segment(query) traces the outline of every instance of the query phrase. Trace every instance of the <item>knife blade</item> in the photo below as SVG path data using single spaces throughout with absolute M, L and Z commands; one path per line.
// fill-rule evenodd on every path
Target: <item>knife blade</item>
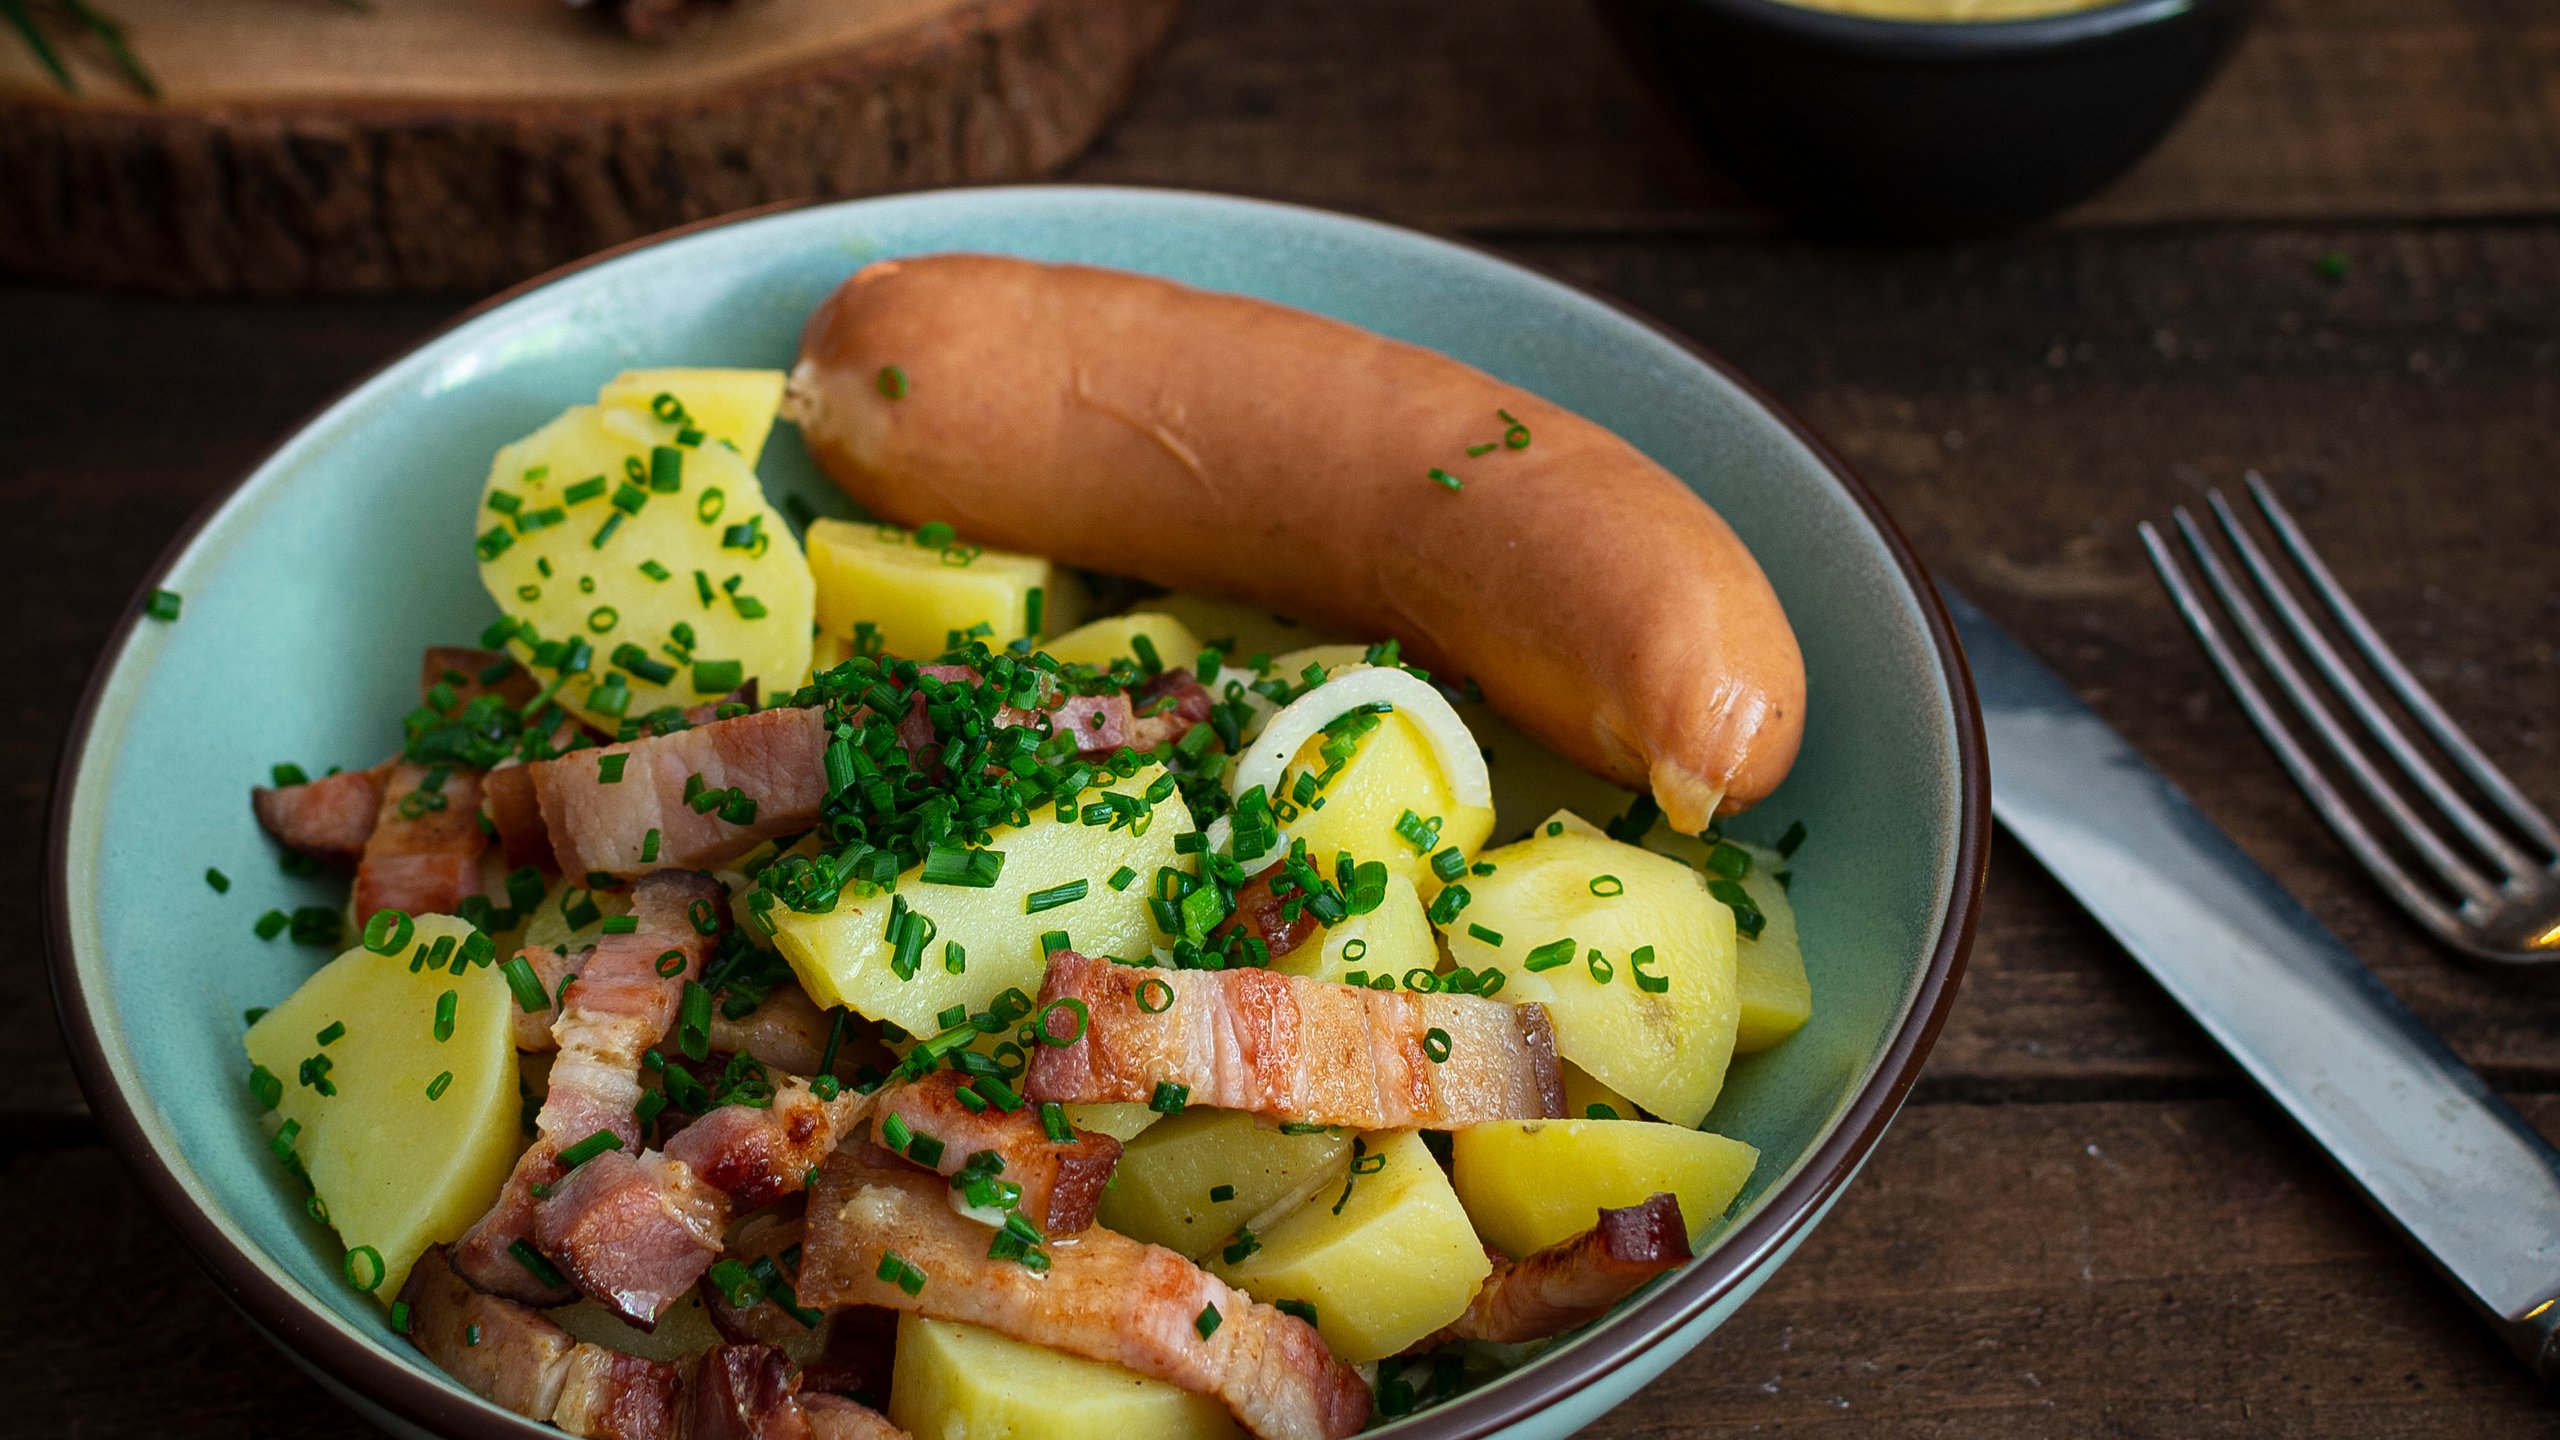
M 1940 586 L 1981 697 L 1996 817 L 2325 1152 L 2343 1174 L 2545 1380 L 2560 1380 L 2560 1154 L 2395 997 L 2376 975 L 2019 642 L 1954 590 Z

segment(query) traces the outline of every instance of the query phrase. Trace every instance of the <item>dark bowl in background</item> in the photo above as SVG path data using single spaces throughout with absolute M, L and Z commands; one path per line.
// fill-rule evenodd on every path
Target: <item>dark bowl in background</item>
M 2258 0 L 2126 0 L 2079 12 L 2011 22 L 1921 23 L 1843 15 L 1767 0 L 1603 0 L 1633 59 L 1674 93 L 1716 161 L 1752 194 L 1816 232 L 1860 239 L 1928 239 L 1987 233 L 2017 226 L 2082 199 L 2125 171 L 2158 141 L 2202 90 L 2254 13 Z

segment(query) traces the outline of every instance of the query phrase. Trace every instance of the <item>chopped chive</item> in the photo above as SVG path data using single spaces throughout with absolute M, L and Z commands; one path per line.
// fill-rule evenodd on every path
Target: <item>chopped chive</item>
M 375 912 L 364 928 L 363 944 L 366 949 L 380 955 L 395 956 L 405 951 L 414 935 L 414 924 L 406 913 L 396 909 L 386 908 Z
M 893 365 L 883 367 L 876 376 L 875 385 L 879 394 L 888 399 L 895 400 L 904 398 L 909 388 L 908 378 L 900 367 Z
M 1024 914 L 1035 914 L 1070 904 L 1085 898 L 1088 892 L 1088 881 L 1077 879 L 1059 885 L 1032 892 L 1026 896 Z
M 1273 1301 L 1273 1309 L 1298 1319 L 1311 1326 L 1318 1322 L 1318 1308 L 1311 1302 L 1287 1299 Z
M 262 1109 L 273 1110 L 282 1098 L 283 1089 L 281 1080 L 261 1065 L 253 1064 L 249 1078 L 249 1088 Z
M 360 1292 L 371 1293 L 380 1287 L 387 1275 L 384 1261 L 378 1250 L 370 1245 L 359 1245 L 347 1251 L 342 1262 L 342 1273 L 350 1285 Z
M 1053 1101 L 1043 1101 L 1040 1106 L 1040 1117 L 1046 1134 L 1053 1143 L 1068 1144 L 1075 1142 L 1075 1133 L 1066 1115 L 1063 1105 Z
M 1623 895 L 1625 887 L 1619 877 L 1609 874 L 1604 874 L 1592 878 L 1588 883 L 1588 890 L 1594 896 L 1608 898 Z
M 1423 1049 L 1426 1057 L 1434 1063 L 1445 1063 L 1450 1056 L 1452 1043 L 1450 1035 L 1444 1028 L 1432 1027 L 1424 1034 Z
M 1467 928 L 1467 933 L 1470 937 L 1492 946 L 1499 947 L 1504 943 L 1502 934 L 1479 924 L 1470 923 Z
M 1137 877 L 1137 872 L 1129 866 L 1121 865 L 1106 882 L 1113 891 L 1125 891 Z
M 523 1268 L 546 1288 L 557 1289 L 565 1287 L 566 1280 L 550 1261 L 523 1239 L 517 1239 L 510 1244 L 507 1252 Z
M 1218 1329 L 1222 1322 L 1222 1317 L 1214 1304 L 1205 1305 L 1194 1321 L 1194 1327 L 1203 1340 L 1210 1338 Z
M 640 851 L 640 858 L 643 863 L 655 862 L 659 854 L 661 842 L 661 832 L 656 828 L 651 828 L 646 832 Z
M 1656 959 L 1655 946 L 1645 945 L 1635 949 L 1629 956 L 1629 970 L 1639 990 L 1648 993 L 1663 993 L 1669 989 L 1671 981 L 1669 975 L 1648 975 L 1644 967 Z
M 616 752 L 599 756 L 597 764 L 599 782 L 605 784 L 621 783 L 628 760 L 628 752 Z
M 691 667 L 693 689 L 698 694 L 718 695 L 738 690 L 744 678 L 743 663 L 737 659 L 712 661 L 694 661 Z
M 1072 943 L 1068 932 L 1064 930 L 1052 930 L 1041 933 L 1040 941 L 1043 957 L 1072 949 Z
M 1148 1102 L 1148 1108 L 1160 1114 L 1171 1115 L 1180 1113 L 1187 1107 L 1189 1087 L 1171 1082 L 1158 1082 Z
M 149 618 L 164 622 L 174 622 L 179 618 L 182 606 L 182 596 L 177 591 L 155 588 L 150 593 L 144 608 Z
M 1800 820 L 1791 824 L 1771 848 L 1783 858 L 1792 858 L 1807 836 L 1806 826 Z
M 500 970 L 523 1013 L 539 1013 L 550 1008 L 551 1000 L 531 965 L 521 953 L 504 962 Z
M 324 1047 L 328 1046 L 343 1038 L 346 1032 L 346 1025 L 341 1021 L 333 1021 L 315 1035 L 316 1043 Z
M 204 874 L 205 882 L 217 893 L 227 893 L 230 887 L 230 880 L 224 872 L 217 868 L 209 867 Z
M 270 909 L 255 922 L 254 931 L 261 940 L 272 940 L 286 929 L 291 922 L 291 916 L 279 909 Z
M 441 993 L 436 1004 L 432 1032 L 435 1040 L 441 1043 L 449 1041 L 454 1032 L 459 994 L 455 990 L 447 989 Z
M 1533 973 L 1555 968 L 1568 963 L 1574 958 L 1577 948 L 1576 942 L 1568 937 L 1532 949 L 1524 958 L 1522 968 Z
M 1460 478 L 1441 468 L 1433 467 L 1428 471 L 1428 477 L 1432 482 L 1453 493 L 1461 491 L 1464 483 Z
M 1235 1187 L 1229 1183 L 1212 1186 L 1209 1195 L 1211 1204 L 1222 1204 L 1232 1200 L 1235 1194 Z
M 608 1129 L 599 1129 L 576 1143 L 559 1151 L 556 1157 L 564 1167 L 573 1170 L 607 1151 L 620 1151 L 624 1143 L 617 1134 Z

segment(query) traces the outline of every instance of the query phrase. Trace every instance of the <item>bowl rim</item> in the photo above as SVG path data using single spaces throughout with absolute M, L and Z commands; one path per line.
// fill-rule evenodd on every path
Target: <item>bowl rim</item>
M 1972 62 L 2041 57 L 2106 41 L 2143 29 L 2244 6 L 2250 0 L 2107 0 L 2084 9 L 2005 20 L 1971 21 L 1907 19 L 1832 11 L 1794 0 L 1664 0 L 1672 7 L 1714 12 L 1808 44 L 1853 51 L 1870 58 L 1921 61 Z
M 1806 423 L 1730 363 L 1641 311 L 1486 245 L 1340 210 L 1188 188 L 1034 182 L 914 192 L 1131 194 L 1307 214 L 1417 235 L 1544 279 L 1656 334 L 1761 407 L 1819 462 L 1876 533 L 1918 609 L 1954 709 L 1958 809 L 1952 873 L 1939 935 L 1917 978 L 1908 1012 L 1826 1137 L 1745 1223 L 1724 1234 L 1712 1250 L 1610 1317 L 1608 1344 L 1579 1345 L 1411 1418 L 1408 1435 L 1467 1440 L 1500 1432 L 1636 1361 L 1713 1307 L 1818 1219 L 1871 1152 L 1907 1097 L 1947 1017 L 1975 935 L 1987 866 L 1991 820 L 1988 767 L 1980 708 L 1967 662 L 1934 584 L 1900 529 L 1864 482 Z M 267 1269 L 199 1207 L 175 1165 L 155 1147 L 136 1107 L 117 1080 L 72 951 L 69 857 L 74 795 L 110 674 L 129 644 L 149 596 L 239 490 L 320 419 L 371 381 L 455 330 L 507 304 L 608 261 L 700 233 L 785 213 L 866 203 L 863 199 L 785 201 L 698 220 L 624 242 L 542 272 L 467 307 L 341 388 L 200 504 L 147 569 L 94 662 L 64 736 L 45 828 L 44 944 L 55 1011 L 77 1079 L 108 1146 L 218 1291 L 294 1362 L 372 1406 L 437 1433 L 476 1440 L 526 1440 L 561 1432 L 458 1393 L 426 1365 L 369 1349 Z M 2135 4 L 2186 4 L 2189 0 L 2128 0 Z

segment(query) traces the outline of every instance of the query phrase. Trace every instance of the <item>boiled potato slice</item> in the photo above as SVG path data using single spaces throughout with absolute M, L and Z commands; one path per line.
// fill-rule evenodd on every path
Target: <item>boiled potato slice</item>
M 1049 560 L 953 542 L 936 547 L 919 543 L 915 532 L 891 526 L 819 518 L 807 528 L 809 564 L 817 585 L 816 621 L 827 638 L 851 643 L 854 653 L 877 653 L 929 661 L 976 638 L 999 651 L 1016 638 L 1044 636 L 1073 626 L 1080 617 L 1084 593 L 1073 577 Z
M 532 632 L 508 643 L 519 659 L 536 659 L 535 640 L 592 647 L 588 664 L 562 687 L 559 698 L 606 730 L 661 707 L 688 707 L 717 699 L 751 679 L 767 697 L 795 690 L 808 668 L 813 588 L 798 546 L 742 456 L 724 446 L 670 444 L 674 428 L 628 407 L 579 406 L 497 453 L 484 492 L 486 526 L 476 545 L 483 584 L 505 614 Z
M 1435 898 L 1444 884 L 1431 869 L 1429 856 L 1452 846 L 1471 858 L 1491 832 L 1495 812 L 1489 807 L 1459 803 L 1427 737 L 1409 718 L 1393 712 L 1377 717 L 1378 725 L 1360 738 L 1347 761 L 1284 828 L 1289 840 L 1305 840 L 1308 854 L 1328 870 L 1338 853 L 1347 851 L 1358 861 L 1378 861 L 1413 883 L 1423 900 Z M 1295 794 L 1300 774 L 1322 775 L 1327 767 L 1322 752 L 1326 736 L 1313 736 L 1286 769 L 1275 800 Z M 1407 811 L 1423 822 L 1436 822 L 1436 840 L 1423 848 L 1395 828 Z
M 1758 1151 L 1748 1144 L 1710 1133 L 1652 1121 L 1571 1119 L 1491 1122 L 1453 1132 L 1454 1187 L 1479 1235 L 1515 1259 L 1581 1234 L 1596 1225 L 1599 1209 L 1632 1207 L 1665 1190 L 1677 1196 L 1693 1246 L 1720 1220 L 1752 1173 Z
M 1041 810 L 1025 825 L 997 830 L 989 847 L 1005 856 L 997 884 L 985 889 L 925 884 L 919 867 L 900 875 L 896 891 L 859 898 L 847 892 L 827 914 L 803 914 L 778 906 L 772 912 L 777 947 L 820 1008 L 842 1004 L 867 1017 L 892 1021 L 915 1035 L 932 1034 L 937 1014 L 955 1004 L 979 1011 L 1009 986 L 1036 995 L 1045 969 L 1042 934 L 1062 930 L 1079 954 L 1142 956 L 1160 941 L 1146 903 L 1152 878 L 1161 867 L 1188 868 L 1173 846 L 1192 827 L 1188 811 L 1176 796 L 1154 806 L 1145 834 L 1057 820 L 1053 811 Z M 933 922 L 915 975 L 902 981 L 892 968 L 893 949 L 883 941 L 889 919 L 899 902 Z M 1076 881 L 1087 882 L 1083 898 L 1034 914 L 1025 914 L 1029 893 Z M 1093 805 L 1104 792 L 1138 795 L 1165 772 L 1150 765 L 1129 778 L 1085 792 L 1080 804 Z M 945 946 L 955 942 L 963 947 L 963 972 L 948 970 Z M 1137 876 L 1124 890 L 1111 889 L 1108 880 L 1124 865 Z
M 1569 1061 L 1560 1061 L 1560 1070 L 1566 1101 L 1565 1113 L 1569 1118 L 1599 1118 L 1639 1119 L 1641 1109 L 1623 1095 L 1599 1081 Z M 1605 1107 L 1609 1115 L 1593 1117 L 1591 1111 L 1594 1106 Z
M 1462 1315 L 1491 1266 L 1449 1181 L 1415 1130 L 1365 1136 L 1366 1154 L 1356 1161 L 1347 1196 L 1339 1187 L 1320 1191 L 1260 1236 L 1261 1248 L 1237 1262 L 1212 1261 L 1213 1272 L 1265 1303 L 1288 1300 L 1314 1305 L 1318 1330 L 1339 1360 L 1358 1365 L 1398 1353 Z
M 1730 1061 L 1739 1017 L 1733 914 L 1708 894 L 1700 874 L 1671 858 L 1608 839 L 1559 815 L 1526 840 L 1483 853 L 1494 874 L 1468 877 L 1473 903 L 1443 933 L 1455 961 L 1470 968 L 1499 967 L 1508 977 L 1498 999 L 1547 1004 L 1561 1054 L 1656 1117 L 1694 1127 L 1714 1103 Z M 1633 953 L 1646 946 L 1654 952 L 1640 977 Z M 1657 992 L 1637 983 L 1647 977 L 1669 983 Z M 1532 953 L 1541 951 L 1540 970 L 1528 969 Z M 1566 951 L 1562 963 L 1550 964 L 1558 945 Z
M 1276 655 L 1330 638 L 1320 630 L 1274 614 L 1248 604 L 1177 591 L 1147 601 L 1147 610 L 1167 615 L 1184 624 L 1205 645 L 1220 644 L 1231 663 L 1240 666 L 1257 654 Z
M 1305 943 L 1272 963 L 1272 970 L 1338 983 L 1353 971 L 1401 978 L 1414 968 L 1437 972 L 1440 958 L 1437 937 L 1429 923 L 1423 903 L 1409 876 L 1390 872 L 1383 899 L 1377 907 L 1323 930 L 1315 943 Z
M 1739 1013 L 1735 1050 L 1738 1055 L 1765 1050 L 1790 1037 L 1811 1018 L 1811 990 L 1788 890 L 1775 878 L 1788 862 L 1773 850 L 1738 843 L 1751 864 L 1738 882 L 1763 914 L 1764 925 L 1759 936 L 1740 938 L 1737 957 Z M 1645 839 L 1646 847 L 1704 869 L 1712 848 L 1700 840 L 1659 827 Z
M 1109 1228 L 1197 1259 L 1220 1250 L 1246 1225 L 1276 1209 L 1293 1206 L 1327 1185 L 1337 1190 L 1348 1162 L 1351 1136 L 1328 1128 L 1293 1135 L 1248 1112 L 1192 1109 L 1157 1124 L 1129 1142 L 1096 1217 Z
M 1107 1135 L 1125 1144 L 1166 1117 L 1145 1103 L 1121 1103 L 1068 1104 L 1064 1107 L 1070 1124 L 1077 1130 Z
M 1052 1351 L 970 1324 L 926 1319 L 910 1312 L 899 1317 L 887 1414 L 892 1422 L 920 1440 L 1224 1440 L 1242 1433 L 1219 1401 L 1114 1365 Z
M 381 1259 L 382 1277 L 369 1293 L 386 1307 L 397 1295 L 413 1262 L 429 1245 L 457 1240 L 491 1205 L 521 1146 L 517 1061 L 511 1026 L 514 998 L 494 964 L 454 974 L 445 966 L 412 974 L 409 965 L 419 947 L 457 953 L 472 927 L 449 916 L 416 918 L 411 944 L 395 957 L 355 947 L 321 969 L 247 1030 L 248 1059 L 282 1087 L 275 1111 L 294 1134 L 287 1147 L 297 1156 L 346 1248 L 370 1247 Z M 325 1056 L 330 1094 L 303 1080 L 304 1065 Z M 436 1037 L 439 998 L 455 996 L 450 1034 Z M 360 1257 L 349 1262 L 360 1278 L 371 1278 Z M 337 1025 L 345 1028 L 325 1044 L 319 1037 Z
M 1189 629 L 1172 616 L 1153 612 L 1137 612 L 1094 620 L 1039 646 L 1060 662 L 1107 668 L 1115 658 L 1138 659 L 1136 639 L 1144 635 L 1164 669 L 1183 669 L 1192 666 L 1203 647 Z
M 598 404 L 630 409 L 659 418 L 658 396 L 668 396 L 683 422 L 667 421 L 670 434 L 687 424 L 735 450 L 751 470 L 756 466 L 775 421 L 788 375 L 778 370 L 702 368 L 669 368 L 625 371 L 601 387 Z

